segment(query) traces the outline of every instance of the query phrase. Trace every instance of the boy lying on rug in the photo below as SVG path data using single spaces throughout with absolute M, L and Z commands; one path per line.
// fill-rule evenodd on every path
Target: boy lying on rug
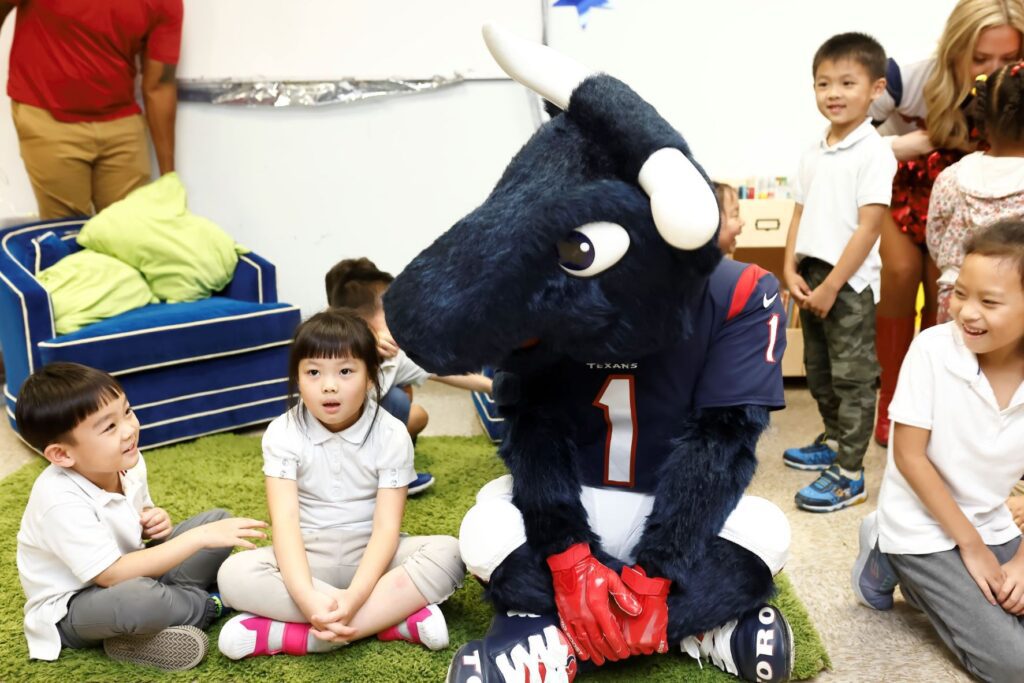
M 265 521 L 230 517 L 224 509 L 206 511 L 174 526 L 167 512 L 155 506 L 148 491 L 146 465 L 138 449 L 140 425 L 116 379 L 106 373 L 73 363 L 53 363 L 33 373 L 20 389 L 15 417 L 20 435 L 51 463 L 34 482 L 17 537 L 17 569 L 26 596 L 24 630 L 31 659 L 57 660 L 62 647 L 81 648 L 102 645 L 110 658 L 172 670 L 196 667 L 208 650 L 205 630 L 225 609 L 218 595 L 210 592 L 219 568 L 234 547 L 255 548 L 250 539 L 265 538 Z

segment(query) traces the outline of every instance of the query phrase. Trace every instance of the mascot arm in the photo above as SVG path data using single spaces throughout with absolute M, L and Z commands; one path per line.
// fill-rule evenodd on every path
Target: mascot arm
M 636 550 L 637 561 L 651 576 L 664 577 L 677 581 L 701 560 L 708 543 L 719 532 L 753 477 L 756 466 L 755 448 L 758 438 L 769 422 L 768 409 L 750 405 L 701 409 L 685 426 L 675 448 L 662 466 L 654 506 Z

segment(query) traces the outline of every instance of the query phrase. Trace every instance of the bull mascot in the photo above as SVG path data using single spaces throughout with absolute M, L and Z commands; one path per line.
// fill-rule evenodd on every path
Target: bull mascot
M 785 316 L 776 279 L 762 268 L 722 259 L 716 241 L 719 213 L 713 190 L 682 137 L 644 100 L 617 78 L 589 72 L 562 54 L 486 25 L 483 38 L 502 69 L 562 111 L 540 128 L 510 162 L 488 199 L 425 250 L 397 277 L 384 298 L 388 324 L 396 340 L 414 361 L 437 374 L 456 374 L 496 365 L 494 393 L 508 427 L 499 453 L 511 473 L 484 486 L 462 524 L 459 545 L 468 568 L 483 584 L 497 614 L 486 637 L 463 645 L 449 668 L 449 682 L 570 681 L 581 671 L 632 656 L 681 651 L 749 681 L 785 681 L 792 671 L 793 635 L 781 612 L 766 603 L 789 551 L 789 525 L 782 511 L 764 499 L 743 495 L 756 469 L 755 447 L 772 410 L 784 407 L 780 361 L 785 345 Z

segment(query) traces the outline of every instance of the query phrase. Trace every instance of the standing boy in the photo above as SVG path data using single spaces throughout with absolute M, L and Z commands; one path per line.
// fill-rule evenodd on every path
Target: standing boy
M 875 309 L 880 289 L 880 259 L 878 251 L 881 223 L 889 204 L 897 160 L 875 130 L 867 114 L 871 103 L 885 91 L 886 52 L 872 37 L 858 33 L 845 33 L 830 38 L 819 48 L 813 60 L 814 84 L 817 107 L 830 123 L 822 138 L 803 153 L 795 188 L 796 205 L 785 251 L 784 280 L 800 311 L 805 348 L 804 355 L 808 386 L 824 421 L 825 431 L 809 446 L 785 450 L 784 463 L 799 469 L 823 471 L 817 479 L 796 494 L 797 506 L 816 513 L 834 511 L 866 500 L 862 461 L 871 436 L 876 401 L 875 390 L 878 368 L 875 346 Z
M 103 647 L 111 658 L 173 670 L 190 668 L 200 662 L 208 649 L 204 630 L 220 615 L 224 607 L 212 589 L 220 566 L 235 546 L 254 548 L 251 539 L 264 538 L 265 522 L 229 517 L 224 510 L 210 510 L 173 526 L 167 511 L 154 506 L 148 490 L 145 465 L 138 448 L 140 426 L 119 383 L 107 373 L 73 363 L 54 363 L 34 372 L 22 385 L 15 410 L 20 435 L 51 463 L 34 482 L 17 537 L 17 567 L 26 598 L 24 624 L 30 659 L 56 660 L 62 648 Z

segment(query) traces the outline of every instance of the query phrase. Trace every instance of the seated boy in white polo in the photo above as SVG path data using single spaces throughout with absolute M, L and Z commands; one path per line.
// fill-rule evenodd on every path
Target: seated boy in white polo
M 201 661 L 208 647 L 204 630 L 224 610 L 218 596 L 208 592 L 216 580 L 218 569 L 234 546 L 254 548 L 249 539 L 265 537 L 262 521 L 229 517 L 225 510 L 210 510 L 173 527 L 167 512 L 154 506 L 148 490 L 145 464 L 138 450 L 140 425 L 119 383 L 108 374 L 74 363 L 54 363 L 35 372 L 21 387 L 16 407 L 16 420 L 20 435 L 52 464 L 35 480 L 17 538 L 17 567 L 26 597 L 24 627 L 30 658 L 56 661 L 62 647 L 79 648 L 102 645 L 111 658 L 173 670 L 191 668 Z

